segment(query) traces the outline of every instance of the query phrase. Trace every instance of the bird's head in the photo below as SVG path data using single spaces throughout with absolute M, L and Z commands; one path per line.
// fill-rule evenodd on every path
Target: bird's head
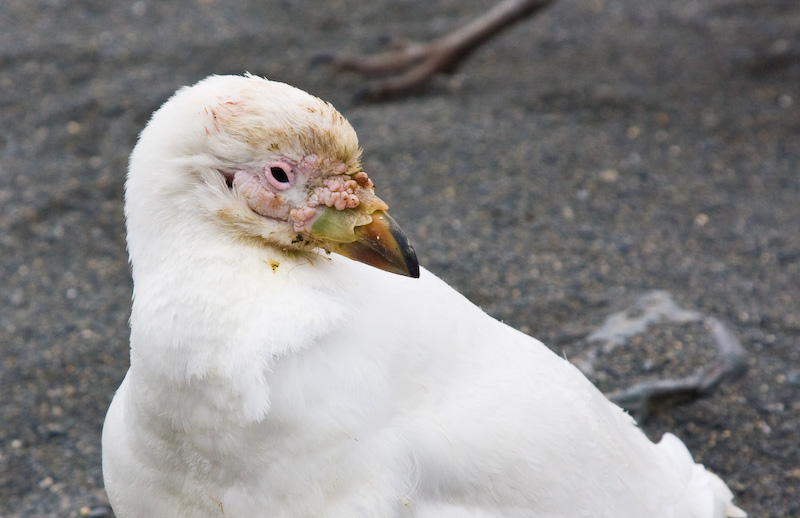
M 165 210 L 204 220 L 229 237 L 290 252 L 307 253 L 319 248 L 395 273 L 418 278 L 420 269 L 412 246 L 387 211 L 388 205 L 375 194 L 373 183 L 361 166 L 358 138 L 348 121 L 331 105 L 292 86 L 249 76 L 212 76 L 191 87 L 181 89 L 154 114 L 132 154 L 126 189 L 126 211 L 130 235 L 136 214 Z

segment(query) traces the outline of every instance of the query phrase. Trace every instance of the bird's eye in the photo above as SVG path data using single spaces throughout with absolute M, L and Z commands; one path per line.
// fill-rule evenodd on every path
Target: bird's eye
M 289 183 L 289 179 L 287 174 L 282 168 L 278 167 L 271 167 L 270 170 L 273 179 L 281 183 Z
M 268 182 L 271 186 L 278 190 L 285 190 L 291 187 L 294 182 L 294 173 L 290 164 L 281 161 L 268 164 L 265 168 L 265 175 Z

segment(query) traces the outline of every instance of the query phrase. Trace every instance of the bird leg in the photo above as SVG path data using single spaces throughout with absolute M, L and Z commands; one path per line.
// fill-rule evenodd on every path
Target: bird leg
M 611 400 L 627 410 L 641 422 L 651 413 L 666 405 L 693 400 L 709 394 L 725 380 L 737 377 L 746 370 L 746 352 L 732 332 L 718 319 L 678 307 L 667 292 L 653 291 L 642 296 L 634 306 L 608 317 L 603 325 L 587 337 L 588 342 L 603 342 L 607 353 L 626 341 L 628 337 L 640 334 L 649 326 L 661 322 L 687 323 L 700 321 L 717 348 L 715 358 L 692 374 L 683 378 L 650 380 L 637 383 L 606 395 Z M 595 347 L 572 360 L 591 379 L 595 373 L 595 365 L 599 352 Z
M 335 69 L 356 72 L 368 77 L 386 77 L 386 79 L 371 81 L 356 97 L 361 100 L 372 101 L 402 96 L 422 88 L 438 73 L 453 73 L 468 55 L 478 47 L 507 28 L 525 19 L 555 0 L 503 0 L 481 16 L 464 26 L 428 43 L 406 42 L 397 43 L 392 49 L 373 55 L 320 55 L 317 60 L 326 62 Z

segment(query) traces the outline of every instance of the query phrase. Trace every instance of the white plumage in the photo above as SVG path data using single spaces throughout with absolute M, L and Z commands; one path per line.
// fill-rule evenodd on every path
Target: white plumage
M 134 282 L 134 300 L 131 318 L 131 366 L 110 407 L 103 432 L 103 470 L 110 501 L 118 517 L 359 517 L 716 518 L 746 516 L 731 503 L 732 495 L 720 479 L 696 464 L 678 438 L 668 434 L 657 445 L 650 442 L 627 414 L 609 402 L 578 370 L 535 340 L 491 318 L 428 271 L 422 270 L 417 280 L 366 265 L 414 276 L 417 261 L 360 167 L 358 143 L 351 127 L 331 106 L 290 86 L 253 77 L 214 76 L 179 92 L 154 114 L 132 154 L 126 192 L 128 242 Z

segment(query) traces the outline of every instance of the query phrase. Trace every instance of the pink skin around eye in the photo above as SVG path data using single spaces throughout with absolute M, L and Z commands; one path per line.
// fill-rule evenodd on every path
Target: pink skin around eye
M 284 161 L 276 161 L 268 163 L 265 167 L 264 174 L 268 183 L 274 188 L 278 190 L 285 190 L 293 186 L 295 182 L 295 175 L 292 166 Z M 272 171 L 273 167 L 283 171 L 288 179 L 288 182 L 282 182 L 275 178 Z

